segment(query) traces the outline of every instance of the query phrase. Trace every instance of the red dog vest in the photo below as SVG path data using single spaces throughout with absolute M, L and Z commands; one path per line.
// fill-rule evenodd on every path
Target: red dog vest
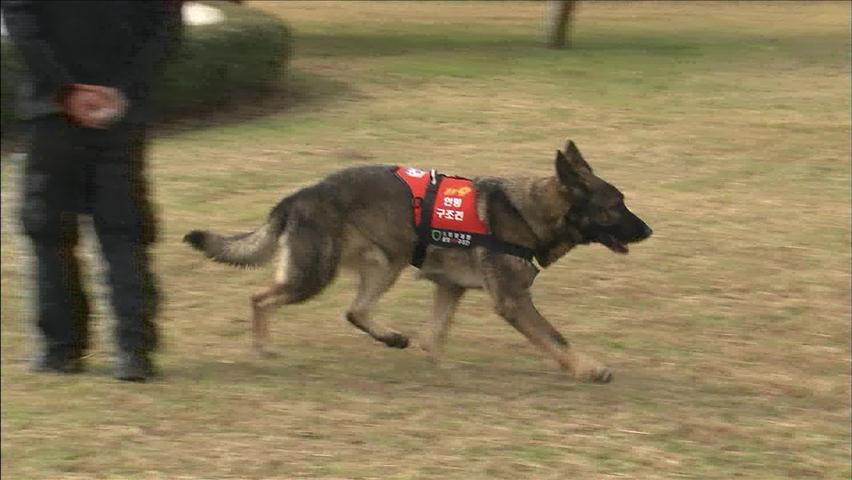
M 466 178 L 449 176 L 438 174 L 434 170 L 426 171 L 411 167 L 399 166 L 395 174 L 407 185 L 411 194 L 415 227 L 419 237 L 411 263 L 418 268 L 423 264 L 427 244 L 453 248 L 467 248 L 475 246 L 481 246 L 504 253 L 515 255 L 531 261 L 534 253 L 528 248 L 503 242 L 495 238 L 484 221 L 479 218 L 476 209 L 476 191 L 472 181 Z

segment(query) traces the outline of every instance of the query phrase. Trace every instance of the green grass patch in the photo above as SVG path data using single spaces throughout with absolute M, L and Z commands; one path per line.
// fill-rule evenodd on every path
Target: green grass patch
M 466 2 L 257 2 L 251 5 L 291 25 L 295 48 L 287 78 L 289 101 L 270 99 L 189 125 L 167 126 L 153 145 L 150 164 L 165 231 L 154 260 L 166 297 L 160 320 L 166 346 L 157 357 L 165 377 L 149 385 L 121 386 L 109 379 L 112 323 L 99 316 L 89 372 L 73 379 L 29 374 L 25 361 L 37 339 L 29 323 L 26 249 L 14 219 L 19 162 L 2 161 L 2 459 L 5 476 L 30 479 L 77 478 L 460 478 L 698 478 L 702 479 L 849 478 L 850 412 L 850 35 L 849 3 L 580 2 L 571 50 L 551 51 L 539 47 L 542 3 Z M 533 293 L 540 310 L 578 348 L 605 361 L 615 373 L 614 383 L 602 387 L 575 383 L 494 313 L 487 295 L 474 291 L 464 299 L 450 336 L 445 363 L 438 369 L 414 348 L 402 351 L 383 348 L 353 328 L 340 316 L 354 295 L 354 280 L 345 275 L 314 301 L 281 310 L 270 327 L 278 358 L 258 359 L 250 354 L 248 296 L 269 283 L 270 269 L 236 270 L 209 263 L 181 243 L 182 234 L 193 227 L 240 233 L 256 226 L 279 197 L 346 165 L 399 162 L 464 175 L 548 175 L 552 169 L 552 153 L 570 136 L 597 172 L 626 192 L 628 204 L 656 230 L 653 237 L 621 258 L 597 246 L 581 247 L 540 274 Z M 375 318 L 415 338 L 428 313 L 430 289 L 407 272 L 381 302 Z

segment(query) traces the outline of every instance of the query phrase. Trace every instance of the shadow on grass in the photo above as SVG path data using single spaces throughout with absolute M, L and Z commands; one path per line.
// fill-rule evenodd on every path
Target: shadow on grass
M 505 401 L 521 398 L 531 393 L 560 395 L 573 390 L 599 387 L 577 382 L 559 370 L 517 368 L 512 366 L 448 361 L 441 367 L 436 367 L 422 355 L 395 352 L 392 363 L 382 355 L 361 356 L 357 361 L 359 367 L 353 369 L 351 361 L 334 356 L 320 355 L 309 358 L 290 359 L 283 357 L 272 359 L 254 359 L 249 355 L 243 359 L 225 362 L 206 359 L 184 362 L 166 369 L 161 381 L 180 384 L 186 382 L 231 385 L 259 385 L 284 390 L 301 388 L 309 384 L 314 392 L 342 390 L 379 394 L 383 392 L 395 397 L 402 393 L 438 395 L 448 391 L 454 394 L 483 396 Z M 506 385 L 514 386 L 507 390 Z
M 207 128 L 251 121 L 283 113 L 294 109 L 319 108 L 344 95 L 352 89 L 347 83 L 317 75 L 291 70 L 285 84 L 269 91 L 246 96 L 229 104 L 181 114 L 165 120 L 155 122 L 152 126 L 154 137 L 170 136 Z M 23 151 L 26 143 L 26 128 L 24 123 L 16 123 L 4 129 L 0 146 L 0 155 L 4 156 Z

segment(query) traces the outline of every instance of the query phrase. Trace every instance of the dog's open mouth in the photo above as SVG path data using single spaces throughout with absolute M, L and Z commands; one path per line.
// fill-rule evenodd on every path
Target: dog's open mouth
M 617 239 L 613 235 L 607 234 L 601 234 L 599 237 L 599 242 L 606 246 L 611 250 L 616 253 L 623 254 L 627 254 L 629 251 L 627 244 L 623 243 Z

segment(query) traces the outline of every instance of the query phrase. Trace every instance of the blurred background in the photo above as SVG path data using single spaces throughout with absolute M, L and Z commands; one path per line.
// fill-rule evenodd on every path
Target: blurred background
M 23 134 L 10 104 L 20 66 L 6 37 L 2 40 L 2 442 L 2 473 L 7 479 L 178 478 L 552 478 L 849 479 L 850 475 L 850 6 L 849 2 L 431 2 L 207 1 L 184 3 L 185 43 L 155 93 L 161 117 L 149 157 L 155 198 L 164 230 L 153 263 L 163 285 L 161 379 L 147 385 L 118 386 L 109 376 L 111 320 L 107 302 L 99 301 L 90 373 L 69 377 L 31 375 L 25 362 L 37 338 L 31 326 L 29 254 L 16 217 Z M 619 257 L 600 246 L 578 248 L 541 274 L 534 288 L 537 306 L 570 340 L 609 365 L 616 379 L 606 387 L 575 383 L 493 313 L 487 295 L 474 291 L 461 303 L 443 366 L 436 369 L 419 350 L 381 349 L 341 319 L 355 283 L 345 275 L 314 302 L 282 309 L 271 326 L 276 359 L 257 359 L 250 351 L 247 293 L 267 284 L 270 270 L 234 270 L 207 262 L 179 241 L 194 227 L 236 233 L 255 226 L 281 196 L 348 165 L 400 163 L 460 175 L 551 175 L 553 152 L 569 138 L 575 141 L 598 174 L 623 190 L 632 209 L 652 226 L 655 236 Z M 415 337 L 428 315 L 430 289 L 407 272 L 375 312 L 379 320 Z M 90 233 L 81 248 L 95 292 L 102 292 L 97 246 Z

